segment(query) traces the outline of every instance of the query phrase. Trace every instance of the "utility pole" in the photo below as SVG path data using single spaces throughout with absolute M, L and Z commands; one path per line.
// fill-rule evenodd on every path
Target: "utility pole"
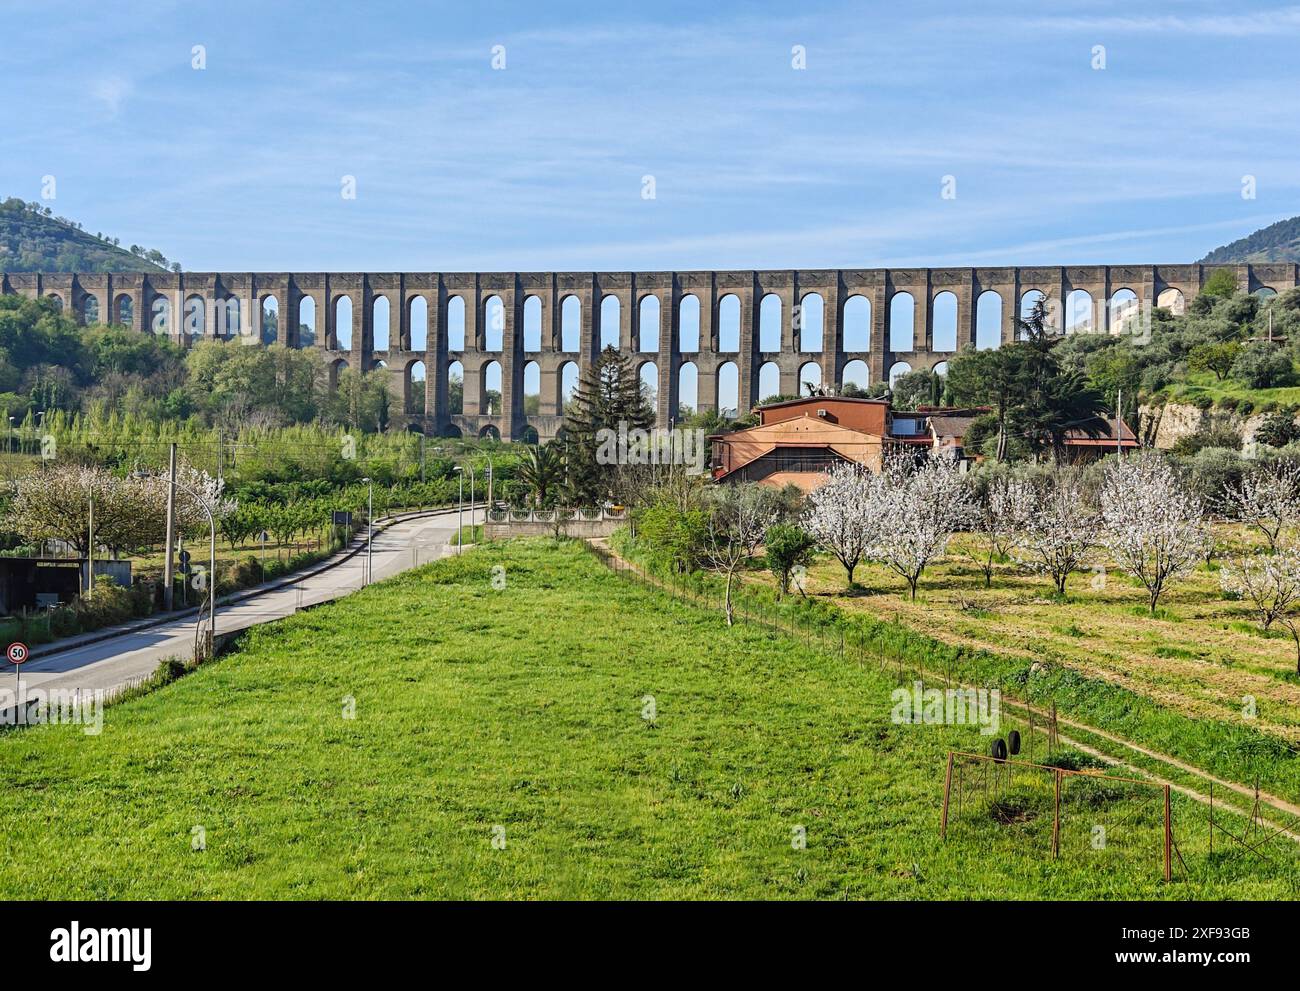
M 88 599 L 93 597 L 94 576 L 93 572 L 94 552 L 94 494 L 92 481 L 92 487 L 89 493 L 87 562 L 87 584 L 86 593 Z
M 173 546 L 175 541 L 175 510 L 177 455 L 177 446 L 174 441 L 170 446 L 169 465 L 169 480 L 167 498 L 166 523 L 166 547 L 164 569 L 164 610 L 171 611 L 174 606 Z
M 1116 421 L 1116 428 L 1117 456 L 1122 456 L 1122 387 L 1117 392 Z

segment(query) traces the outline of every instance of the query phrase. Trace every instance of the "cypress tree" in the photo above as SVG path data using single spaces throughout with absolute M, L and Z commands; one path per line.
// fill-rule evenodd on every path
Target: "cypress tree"
M 576 505 L 598 505 L 611 494 L 618 468 L 617 464 L 600 464 L 597 459 L 601 431 L 649 429 L 654 425 L 654 413 L 645 397 L 629 360 L 612 347 L 606 347 L 585 371 L 565 412 L 563 432 L 567 495 Z

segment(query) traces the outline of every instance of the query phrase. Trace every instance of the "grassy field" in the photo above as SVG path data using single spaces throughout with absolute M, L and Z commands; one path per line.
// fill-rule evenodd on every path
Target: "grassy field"
M 366 898 L 951 898 L 1290 897 L 1291 886 L 1259 858 L 1206 852 L 1199 810 L 1179 798 L 1175 822 L 1192 878 L 1160 881 L 1158 811 L 1149 793 L 1084 796 L 1067 810 L 1060 861 L 1048 857 L 1051 817 L 1042 783 L 1014 785 L 999 796 L 968 794 L 946 845 L 936 835 L 947 749 L 986 750 L 989 740 L 973 727 L 901 724 L 891 720 L 893 678 L 756 626 L 726 629 L 718 616 L 610 574 L 578 544 L 539 540 L 481 547 L 251 633 L 240 650 L 150 695 L 110 708 L 99 737 L 58 725 L 0 734 L 0 769 L 7 791 L 0 817 L 0 897 Z M 1096 822 L 1124 823 L 1107 850 L 1092 850 L 1087 838 Z M 799 826 L 806 832 L 806 850 L 791 844 Z
M 1275 403 L 1280 406 L 1300 405 L 1300 386 L 1282 386 L 1271 388 L 1253 388 L 1232 378 L 1217 379 L 1213 373 L 1207 372 L 1188 372 L 1183 381 L 1165 388 L 1162 394 L 1169 400 L 1179 402 L 1190 402 L 1203 397 L 1216 402 L 1225 398 L 1232 398 L 1239 401 L 1249 399 L 1257 410 L 1266 403 Z
M 1095 569 L 1071 576 L 1065 601 L 1057 598 L 1050 581 L 1008 561 L 997 566 L 988 589 L 982 572 L 962 553 L 970 538 L 957 537 L 948 556 L 923 576 L 916 602 L 907 600 L 905 583 L 882 566 L 862 565 L 854 577 L 863 588 L 846 596 L 844 570 L 831 559 L 812 567 L 806 589 L 850 610 L 898 620 L 944 642 L 995 651 L 1010 656 L 1066 666 L 1086 676 L 1114 683 L 1194 718 L 1237 722 L 1292 742 L 1300 742 L 1300 679 L 1296 675 L 1296 645 L 1280 622 L 1266 635 L 1245 602 L 1226 599 L 1220 588 L 1220 568 L 1236 553 L 1256 543 L 1238 527 L 1220 527 L 1216 537 L 1225 557 L 1200 566 L 1191 576 L 1168 587 L 1155 617 L 1149 615 L 1144 588 L 1098 554 Z M 1255 699 L 1255 719 L 1242 720 L 1245 698 Z

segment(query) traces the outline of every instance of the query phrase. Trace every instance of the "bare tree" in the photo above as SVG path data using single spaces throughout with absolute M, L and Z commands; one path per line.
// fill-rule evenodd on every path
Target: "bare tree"
M 1278 550 L 1283 534 L 1296 528 L 1300 521 L 1300 465 L 1279 462 L 1251 473 L 1236 486 L 1229 486 L 1225 491 L 1224 501 L 1227 511 L 1249 527 L 1258 530 L 1265 538 L 1272 553 Z
M 1274 622 L 1280 622 L 1286 626 L 1296 646 L 1296 672 L 1300 675 L 1300 624 L 1294 611 L 1300 603 L 1300 551 L 1293 548 L 1281 548 L 1276 553 L 1251 556 L 1240 559 L 1235 565 L 1225 566 L 1220 573 L 1221 586 L 1225 592 L 1249 599 L 1265 630 L 1269 629 Z
M 904 578 L 908 585 L 911 599 L 915 600 L 919 579 L 930 562 L 944 553 L 954 532 L 970 523 L 975 513 L 974 501 L 955 460 L 940 457 L 930 458 L 914 468 L 911 458 L 900 455 L 886 458 L 880 475 L 870 487 L 870 517 L 879 521 L 874 541 L 866 556 L 879 561 Z
M 705 557 L 710 569 L 725 577 L 724 611 L 728 627 L 734 623 L 733 592 L 743 570 L 753 558 L 768 528 L 778 517 L 771 493 L 758 485 L 728 485 L 715 490 L 709 513 L 705 537 Z
M 1099 515 L 1093 507 L 1077 470 L 1069 468 L 1058 468 L 1036 487 L 1033 506 L 1016 547 L 1025 553 L 1025 563 L 1033 569 L 1050 576 L 1059 595 L 1065 595 L 1067 576 L 1084 564 L 1090 552 L 1098 543 Z
M 1167 459 L 1152 450 L 1111 463 L 1106 469 L 1101 492 L 1102 542 L 1122 569 L 1140 581 L 1148 591 L 1149 611 L 1153 614 L 1167 582 L 1190 573 L 1205 555 L 1211 539 L 1202 502 L 1184 486 Z
M 803 527 L 845 567 L 849 586 L 853 585 L 855 568 L 874 542 L 877 520 L 872 515 L 872 476 L 858 464 L 843 463 L 830 466 L 827 481 L 808 495 Z

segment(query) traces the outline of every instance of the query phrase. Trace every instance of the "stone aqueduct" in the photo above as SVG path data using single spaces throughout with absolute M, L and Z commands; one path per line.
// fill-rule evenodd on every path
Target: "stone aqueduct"
M 278 344 L 323 348 L 333 377 L 339 368 L 387 369 L 394 423 L 435 433 L 551 438 L 559 428 L 566 381 L 593 360 L 606 340 L 631 357 L 639 371 L 653 365 L 659 426 L 667 426 L 677 410 L 682 368 L 695 366 L 699 410 L 717 409 L 720 378 L 732 375 L 738 410 L 746 410 L 769 391 L 797 393 L 802 372 L 838 389 L 849 363 L 865 363 L 871 383 L 881 381 L 901 361 L 911 368 L 933 368 L 976 339 L 981 323 L 982 347 L 1012 340 L 1025 294 L 1040 292 L 1059 302 L 1087 292 L 1091 329 L 1106 332 L 1117 295 L 1145 308 L 1191 300 L 1216 269 L 1228 268 L 1243 291 L 1282 291 L 1300 284 L 1300 272 L 1294 263 L 1226 266 L 1172 265 L 833 270 L 516 273 L 244 273 L 0 274 L 0 292 L 54 297 L 81 322 L 125 323 L 143 332 L 164 332 L 185 344 L 220 333 L 233 300 L 246 338 L 270 342 L 261 325 L 264 311 L 274 306 Z M 810 296 L 818 296 L 822 327 L 813 348 L 802 341 L 796 313 L 810 312 Z M 539 413 L 524 413 L 524 368 L 535 361 L 540 384 Z M 456 362 L 464 372 L 463 411 L 449 410 L 448 373 Z M 955 309 L 955 338 L 936 342 L 936 313 L 941 303 L 948 324 Z M 500 409 L 486 407 L 488 374 L 500 375 Z M 910 300 L 910 327 L 899 327 L 891 317 L 904 293 Z M 411 388 L 411 372 L 422 363 L 427 373 L 424 398 Z M 299 326 L 311 314 L 311 344 L 299 340 Z M 846 312 L 867 325 L 846 335 Z M 682 340 L 683 315 L 689 307 L 692 339 Z M 779 303 L 779 340 L 773 326 L 773 296 Z M 376 310 L 387 309 L 387 326 L 376 326 Z M 1068 320 L 1057 307 L 1054 321 Z

